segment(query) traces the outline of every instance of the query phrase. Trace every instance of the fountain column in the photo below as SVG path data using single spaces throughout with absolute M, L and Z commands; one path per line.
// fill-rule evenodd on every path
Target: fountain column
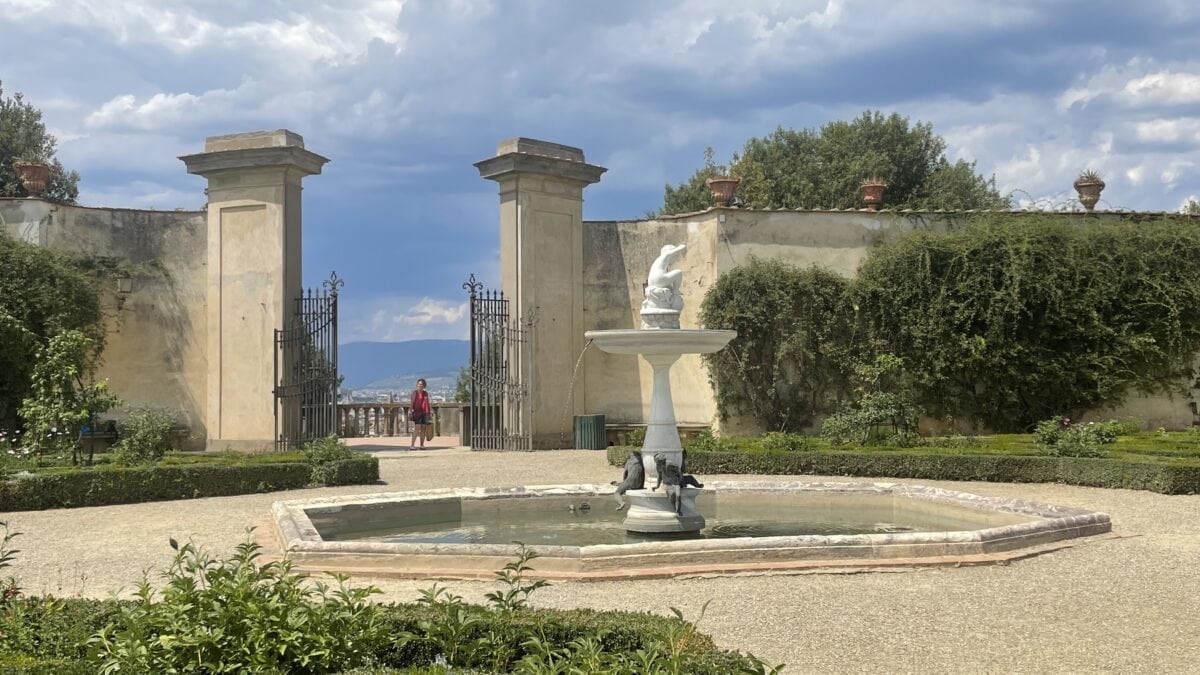
M 675 362 L 680 358 L 681 354 L 643 354 L 642 357 L 653 367 L 653 386 L 651 400 L 651 409 L 643 449 L 643 462 L 648 480 L 658 478 L 653 457 L 656 453 L 667 454 L 667 461 L 682 467 L 682 448 L 677 427 L 670 382 L 670 370 Z

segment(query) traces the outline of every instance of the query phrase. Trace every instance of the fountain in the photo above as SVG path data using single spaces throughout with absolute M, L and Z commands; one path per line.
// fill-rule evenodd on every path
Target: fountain
M 679 328 L 681 271 L 669 269 L 686 247 L 663 246 L 649 274 L 640 329 L 588 331 L 585 336 L 598 348 L 613 354 L 641 355 L 654 368 L 651 413 L 643 448 L 630 454 L 622 484 L 530 485 L 357 494 L 277 502 L 272 507 L 275 535 L 299 570 L 430 578 L 490 578 L 512 558 L 514 540 L 526 543 L 540 555 L 536 577 L 548 579 L 601 580 L 666 577 L 690 574 L 774 573 L 826 566 L 848 568 L 1004 562 L 1071 544 L 1069 540 L 1106 534 L 1112 526 L 1106 513 L 957 492 L 940 488 L 892 483 L 797 482 L 790 480 L 709 481 L 705 487 L 686 474 L 685 457 L 678 435 L 670 386 L 670 369 L 682 354 L 715 353 L 736 336 L 734 331 Z M 595 508 L 614 493 L 622 508 Z M 709 520 L 697 510 L 698 500 Z
M 684 304 L 680 289 L 683 272 L 670 266 L 687 251 L 685 245 L 665 245 L 650 268 L 641 313 L 641 329 L 590 330 L 584 334 L 597 348 L 609 353 L 639 355 L 654 369 L 650 416 L 641 453 L 642 476 L 665 485 L 663 492 L 639 484 L 636 468 L 627 467 L 622 491 L 631 503 L 623 526 L 629 531 L 655 533 L 696 532 L 704 528 L 705 518 L 696 510 L 695 501 L 699 484 L 687 474 L 675 417 L 670 384 L 670 368 L 684 354 L 704 354 L 720 351 L 738 334 L 730 330 L 680 329 L 679 317 Z

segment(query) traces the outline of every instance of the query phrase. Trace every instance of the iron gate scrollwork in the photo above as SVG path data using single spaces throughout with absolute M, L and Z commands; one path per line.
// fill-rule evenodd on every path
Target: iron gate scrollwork
M 339 289 L 345 283 L 333 272 L 320 290 L 307 289 L 296 298 L 292 316 L 286 328 L 274 330 L 275 445 L 277 450 L 295 449 L 311 441 L 336 434 L 337 397 L 339 382 L 337 351 L 337 301 Z
M 533 333 L 534 317 L 521 317 L 518 312 L 510 312 L 510 301 L 500 292 L 485 289 L 473 274 L 462 287 L 469 292 L 470 308 L 470 404 L 468 416 L 469 443 L 473 450 L 532 450 L 533 412 L 532 400 L 533 382 Z

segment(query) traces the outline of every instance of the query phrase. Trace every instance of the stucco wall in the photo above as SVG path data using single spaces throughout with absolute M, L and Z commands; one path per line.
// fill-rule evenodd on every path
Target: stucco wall
M 119 417 L 128 407 L 151 406 L 171 409 L 191 431 L 189 446 L 202 445 L 206 436 L 205 421 L 206 389 L 206 218 L 204 212 L 156 211 L 65 206 L 29 199 L 0 199 L 0 224 L 9 234 L 34 244 L 100 259 L 103 267 L 131 278 L 131 291 L 120 300 L 115 278 L 101 282 L 101 299 L 108 342 L 96 377 L 109 380 L 111 390 L 125 401 L 125 407 L 106 416 Z
M 584 329 L 635 328 L 641 324 L 638 318 L 646 275 L 663 244 L 687 243 L 687 257 L 679 266 L 684 273 L 682 328 L 699 327 L 699 305 L 717 277 L 754 257 L 781 260 L 804 268 L 815 264 L 852 278 L 873 245 L 885 245 L 888 239 L 911 229 L 947 230 L 955 226 L 953 214 L 850 211 L 765 211 L 721 208 L 693 214 L 653 220 L 625 221 L 584 221 L 583 253 L 584 275 Z M 640 358 L 608 354 L 589 348 L 584 358 L 585 413 L 604 413 L 610 423 L 642 423 L 649 417 L 651 370 Z M 748 417 L 718 423 L 714 394 L 699 356 L 684 356 L 672 370 L 672 391 L 678 422 L 710 424 L 730 434 L 763 432 Z M 1132 394 L 1124 407 L 1092 413 L 1091 418 L 1133 416 L 1143 419 L 1149 428 L 1183 429 L 1194 422 L 1187 395 L 1148 397 Z

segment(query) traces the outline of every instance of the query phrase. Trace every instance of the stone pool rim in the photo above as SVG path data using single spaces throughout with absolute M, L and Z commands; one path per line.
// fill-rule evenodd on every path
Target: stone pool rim
M 748 492 L 889 494 L 913 500 L 937 502 L 984 511 L 999 511 L 1034 518 L 1030 522 L 958 531 L 878 533 L 845 535 L 809 535 L 685 540 L 580 546 L 529 545 L 542 556 L 533 561 L 533 578 L 591 580 L 668 577 L 701 574 L 798 571 L 824 567 L 887 567 L 933 564 L 975 564 L 1006 561 L 1062 546 L 1065 541 L 1111 533 L 1111 520 L 1106 513 L 1003 497 L 986 497 L 938 487 L 892 482 L 715 481 L 706 482 L 705 490 L 726 493 Z M 469 488 L 444 488 L 281 501 L 272 505 L 272 520 L 278 542 L 299 570 L 420 578 L 489 578 L 515 556 L 515 544 L 426 543 L 355 541 L 324 541 L 305 509 L 337 511 L 348 506 L 450 499 L 492 500 L 552 496 L 610 497 L 615 487 L 605 483 Z

